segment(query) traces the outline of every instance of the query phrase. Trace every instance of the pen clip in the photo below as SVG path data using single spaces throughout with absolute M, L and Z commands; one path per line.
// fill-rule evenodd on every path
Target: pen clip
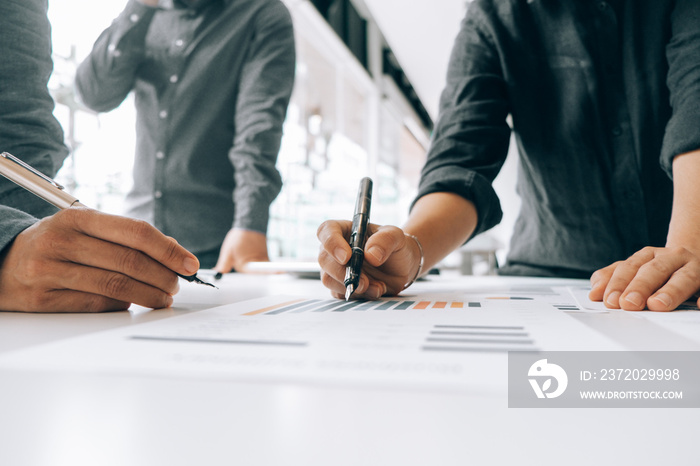
M 1 156 L 19 165 L 35 174 L 57 188 L 63 191 L 65 188 L 54 180 L 40 172 L 31 166 L 25 163 L 11 154 L 7 152 L 2 152 L 0 155 Z

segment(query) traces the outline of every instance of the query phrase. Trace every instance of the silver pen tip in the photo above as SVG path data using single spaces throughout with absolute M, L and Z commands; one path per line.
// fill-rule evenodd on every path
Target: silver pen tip
M 348 301 L 354 290 L 354 288 L 352 284 L 351 284 L 346 287 L 345 300 Z

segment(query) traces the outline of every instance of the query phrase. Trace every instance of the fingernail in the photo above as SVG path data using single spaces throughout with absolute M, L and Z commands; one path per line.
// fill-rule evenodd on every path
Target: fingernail
M 185 269 L 189 274 L 193 274 L 197 272 L 199 268 L 199 265 L 197 260 L 191 257 L 186 257 L 183 262 L 183 265 Z
M 621 293 L 617 291 L 614 291 L 607 296 L 606 303 L 607 305 L 613 307 L 617 307 L 619 304 L 619 298 Z
M 380 247 L 376 246 L 372 246 L 367 252 L 367 254 L 372 256 L 377 262 L 382 262 L 385 254 L 383 250 Z
M 661 293 L 653 298 L 659 301 L 666 307 L 670 307 L 672 302 L 670 296 L 665 293 Z
M 346 254 L 345 250 L 341 248 L 337 248 L 334 252 L 334 256 L 336 260 L 342 264 L 343 264 L 347 261 Z
M 640 307 L 643 303 L 643 299 L 641 295 L 637 292 L 630 292 L 632 293 L 627 294 L 625 300 L 630 303 L 636 307 Z

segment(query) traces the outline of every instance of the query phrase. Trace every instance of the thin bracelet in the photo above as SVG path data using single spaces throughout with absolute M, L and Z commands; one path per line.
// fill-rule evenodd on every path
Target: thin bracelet
M 406 236 L 414 240 L 418 246 L 420 253 L 420 260 L 418 268 L 414 278 L 404 285 L 404 289 L 405 289 L 412 285 L 419 277 L 422 271 L 424 264 L 424 252 L 421 244 L 417 237 L 413 235 L 405 233 Z

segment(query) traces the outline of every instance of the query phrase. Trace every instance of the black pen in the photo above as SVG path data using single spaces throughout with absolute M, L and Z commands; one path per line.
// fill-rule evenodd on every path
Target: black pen
M 59 184 L 54 180 L 35 169 L 21 160 L 6 152 L 0 153 L 0 174 L 20 186 L 44 200 L 61 209 L 66 209 L 75 206 L 83 206 L 78 199 L 65 192 L 64 187 Z M 201 284 L 216 288 L 213 284 L 205 282 L 195 275 L 187 276 L 178 273 L 177 275 L 189 282 Z
M 353 219 L 351 235 L 349 241 L 350 246 L 352 249 L 352 255 L 346 269 L 344 284 L 346 288 L 345 299 L 347 301 L 358 286 L 364 257 L 364 248 L 366 240 L 368 236 L 368 226 L 371 204 L 373 182 L 370 178 L 366 177 L 361 180 L 357 197 Z

